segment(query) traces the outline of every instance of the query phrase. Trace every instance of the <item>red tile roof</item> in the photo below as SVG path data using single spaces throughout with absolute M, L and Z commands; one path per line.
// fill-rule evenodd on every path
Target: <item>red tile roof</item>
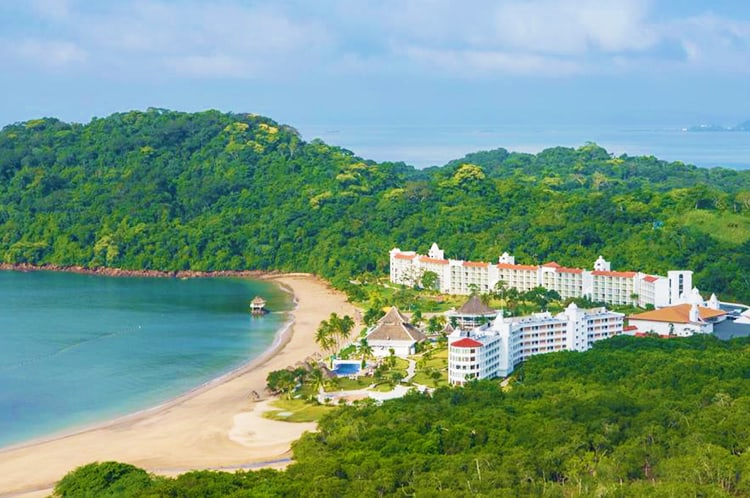
M 690 323 L 689 317 L 691 306 L 690 304 L 681 304 L 679 305 L 666 307 L 656 310 L 649 311 L 630 316 L 628 320 L 637 320 L 676 323 Z M 699 317 L 704 320 L 714 318 L 719 316 L 726 315 L 726 312 L 698 306 Z
M 489 263 L 484 262 L 480 262 L 464 261 L 461 265 L 468 267 L 488 267 Z
M 659 277 L 648 275 L 644 277 L 644 279 L 645 281 L 651 283 L 655 282 L 659 280 Z
M 504 263 L 498 263 L 496 266 L 501 269 L 524 270 L 531 270 L 535 271 L 539 268 L 537 266 L 529 265 L 519 265 Z
M 550 262 L 542 264 L 543 267 L 550 267 L 555 268 L 559 268 L 562 266 L 557 263 L 553 261 L 551 262 Z
M 629 325 L 623 328 L 623 332 L 626 332 L 634 330 L 638 330 L 638 327 L 634 325 Z
M 607 276 L 612 277 L 629 278 L 633 278 L 638 274 L 635 272 L 628 272 L 606 271 L 593 271 L 591 275 L 598 276 Z
M 449 262 L 448 260 L 444 259 L 439 259 L 431 258 L 424 256 L 423 255 L 420 259 L 421 262 L 429 263 L 444 264 L 448 264 Z
M 415 258 L 417 256 L 414 254 L 410 254 L 412 255 L 402 253 L 398 253 L 394 255 L 394 258 L 399 259 L 408 259 L 410 260 Z
M 572 268 L 562 267 L 558 267 L 555 271 L 562 273 L 571 273 L 582 274 L 584 270 L 582 269 Z
M 484 346 L 482 343 L 477 341 L 470 338 L 463 338 L 451 344 L 452 347 L 465 348 L 476 348 Z

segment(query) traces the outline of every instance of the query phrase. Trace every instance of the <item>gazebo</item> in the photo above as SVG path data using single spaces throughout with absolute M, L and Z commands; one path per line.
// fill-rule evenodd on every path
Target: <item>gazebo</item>
M 257 296 L 250 302 L 250 308 L 251 314 L 256 315 L 261 315 L 266 313 L 267 311 L 265 307 L 266 302 L 261 296 Z
M 491 308 L 482 302 L 478 295 L 473 294 L 464 305 L 457 310 L 453 310 L 446 312 L 448 323 L 451 323 L 451 318 L 455 318 L 456 326 L 461 329 L 466 330 L 472 329 L 484 323 L 490 322 L 497 316 L 499 312 Z

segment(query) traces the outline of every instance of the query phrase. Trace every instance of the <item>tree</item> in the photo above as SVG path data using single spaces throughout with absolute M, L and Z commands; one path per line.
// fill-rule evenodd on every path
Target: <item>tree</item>
M 328 321 L 323 320 L 316 331 L 315 340 L 318 345 L 325 353 L 330 355 L 336 347 L 336 340 L 334 336 L 335 332 L 331 325 Z
M 361 355 L 363 362 L 365 362 L 370 359 L 374 358 L 373 351 L 372 347 L 369 344 L 366 338 L 362 337 L 360 340 L 358 347 L 359 354 Z
M 268 389 L 274 393 L 286 393 L 287 397 L 291 398 L 294 391 L 300 381 L 300 377 L 299 372 L 287 369 L 269 372 L 266 380 Z
M 422 274 L 421 281 L 422 288 L 432 291 L 438 290 L 439 286 L 439 278 L 438 274 L 432 271 L 426 271 Z
M 428 319 L 428 323 L 427 328 L 428 332 L 432 334 L 436 334 L 445 327 L 446 319 L 444 315 L 433 315 Z
M 507 290 L 507 286 L 506 282 L 501 279 L 495 283 L 493 287 L 492 292 L 495 298 L 500 299 L 504 299 L 506 290 Z
M 320 368 L 314 367 L 316 368 L 311 369 L 309 373 L 307 378 L 311 385 L 315 391 L 320 393 L 323 389 L 327 380 L 325 376 Z
M 396 360 L 397 358 L 395 354 L 395 350 L 393 348 L 389 348 L 389 355 L 387 358 L 387 363 L 390 368 L 393 368 L 396 364 Z
M 365 325 L 369 327 L 375 324 L 385 313 L 381 307 L 369 307 L 365 312 L 363 319 Z
M 101 463 L 93 463 L 79 467 L 65 476 L 55 487 L 55 496 L 66 497 L 93 496 L 111 497 L 120 496 L 137 496 L 151 487 L 151 479 L 146 471 L 129 464 L 109 461 Z
M 405 377 L 405 375 L 400 371 L 392 371 L 390 374 L 390 380 L 391 384 L 395 386 L 396 385 L 400 383 Z
M 418 327 L 424 322 L 424 318 L 421 310 L 420 309 L 416 309 L 412 314 L 410 321 L 414 326 Z

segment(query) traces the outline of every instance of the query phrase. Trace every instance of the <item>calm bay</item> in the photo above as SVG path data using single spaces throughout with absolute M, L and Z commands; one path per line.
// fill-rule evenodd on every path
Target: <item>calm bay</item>
M 286 324 L 287 312 L 292 308 L 291 297 L 272 283 L 236 278 L 196 278 L 183 280 L 172 278 L 112 277 L 42 271 L 28 272 L 0 271 L 0 447 L 79 428 L 160 404 L 233 370 L 258 356 L 271 345 L 276 334 Z M 248 314 L 248 303 L 256 295 L 263 295 L 274 312 L 258 318 Z

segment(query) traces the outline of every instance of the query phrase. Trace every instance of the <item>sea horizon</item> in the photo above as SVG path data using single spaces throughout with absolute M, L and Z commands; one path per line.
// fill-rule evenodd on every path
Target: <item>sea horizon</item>
M 290 324 L 288 312 L 293 308 L 292 296 L 274 283 L 243 278 L 207 278 L 181 279 L 150 277 L 116 277 L 53 271 L 24 272 L 0 270 L 0 428 L 0 451 L 67 435 L 153 410 L 200 391 L 244 371 L 256 360 L 267 355 Z M 257 293 L 263 295 L 274 312 L 259 318 L 250 316 L 247 304 Z
M 552 147 L 579 147 L 589 142 L 597 143 L 613 155 L 652 156 L 667 161 L 677 161 L 705 168 L 722 167 L 737 169 L 750 169 L 750 132 L 698 132 L 686 131 L 689 125 L 681 124 L 608 125 L 562 124 L 541 125 L 537 124 L 456 124 L 434 125 L 402 124 L 310 124 L 295 126 L 306 141 L 318 138 L 330 145 L 342 147 L 365 159 L 381 162 L 402 162 L 420 168 L 443 165 L 473 152 L 503 148 L 510 152 L 537 153 Z

